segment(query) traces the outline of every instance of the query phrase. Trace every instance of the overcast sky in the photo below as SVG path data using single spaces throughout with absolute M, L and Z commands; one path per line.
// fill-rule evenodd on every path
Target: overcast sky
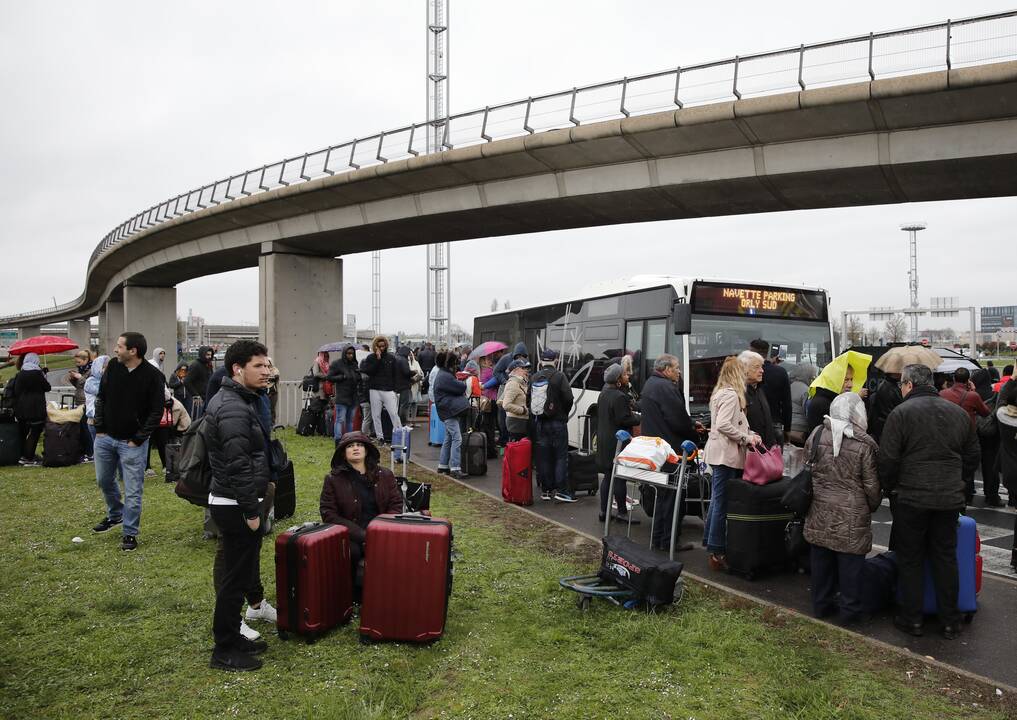
M 179 192 L 266 162 L 418 121 L 425 118 L 425 0 L 366 2 L 46 2 L 0 1 L 0 159 L 0 246 L 4 262 L 0 285 L 0 315 L 71 301 L 82 291 L 86 259 L 105 233 L 132 214 Z M 488 312 L 493 297 L 517 307 L 572 296 L 591 283 L 641 273 L 738 278 L 826 287 L 836 309 L 907 304 L 907 244 L 898 224 L 923 219 L 930 227 L 919 236 L 920 299 L 955 294 L 964 305 L 1017 304 L 1011 258 L 1014 248 L 1017 199 L 1005 198 L 658 222 L 461 242 L 452 245 L 452 320 L 472 329 L 472 317 Z M 627 75 L 835 38 L 1009 9 L 1011 2 L 868 1 L 846 3 L 786 2 L 578 2 L 453 0 L 450 13 L 452 113 Z M 384 251 L 382 267 L 382 326 L 387 332 L 425 328 L 425 248 Z M 194 280 L 178 286 L 178 316 L 192 311 L 217 323 L 258 322 L 256 268 Z M 371 315 L 369 254 L 345 257 L 344 309 L 366 327 Z

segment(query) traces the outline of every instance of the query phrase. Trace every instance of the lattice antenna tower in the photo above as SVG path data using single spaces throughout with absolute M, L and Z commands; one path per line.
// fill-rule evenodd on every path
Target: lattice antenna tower
M 908 278 L 909 282 L 910 306 L 913 310 L 919 308 L 918 290 L 917 247 L 917 234 L 928 226 L 923 222 L 916 222 L 903 225 L 899 228 L 909 234 L 909 241 L 910 249 Z M 910 313 L 911 341 L 918 341 L 918 312 Z
M 374 251 L 372 254 L 372 331 L 375 336 L 381 334 L 381 251 Z
M 427 131 L 426 136 L 427 152 L 440 152 L 447 143 L 449 104 L 449 0 L 425 0 L 427 7 L 427 74 L 426 79 Z M 429 339 L 439 342 L 443 340 L 451 347 L 450 298 L 450 244 L 445 242 L 427 244 L 427 335 Z

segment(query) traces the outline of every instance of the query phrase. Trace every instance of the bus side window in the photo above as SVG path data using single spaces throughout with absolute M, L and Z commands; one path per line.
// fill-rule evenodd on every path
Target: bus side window
M 643 335 L 643 321 L 626 322 L 625 337 L 625 354 L 633 357 L 633 376 L 630 380 L 630 385 L 638 391 L 642 388 L 643 375 L 640 361 L 642 357 Z

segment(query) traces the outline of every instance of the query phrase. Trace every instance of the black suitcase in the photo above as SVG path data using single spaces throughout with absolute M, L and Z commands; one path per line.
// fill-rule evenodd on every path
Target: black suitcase
M 74 465 L 81 461 L 80 433 L 80 424 L 76 422 L 64 423 L 58 423 L 47 421 L 45 425 L 44 436 L 43 465 L 49 467 L 58 467 Z
M 599 478 L 596 457 L 591 451 L 592 444 L 591 415 L 580 415 L 579 419 L 580 429 L 580 449 L 569 451 L 567 458 L 567 484 L 570 492 L 574 497 L 577 492 L 585 491 L 591 496 L 596 494 L 599 488 Z
M 473 476 L 486 475 L 487 471 L 487 439 L 485 433 L 476 431 L 466 432 L 463 440 L 461 452 L 462 470 L 465 474 Z
M 595 455 L 584 454 L 580 451 L 569 451 L 567 459 L 567 482 L 570 493 L 574 496 L 578 492 L 585 491 L 591 496 L 596 494 L 599 488 L 599 480 Z
M 297 434 L 305 437 L 314 435 L 320 431 L 320 427 L 323 421 L 322 413 L 319 404 L 309 399 L 307 399 L 301 412 L 296 429 Z
M 11 465 L 16 465 L 21 456 L 22 450 L 22 438 L 17 424 L 12 422 L 0 422 L 0 466 Z
M 292 462 L 287 459 L 283 467 L 277 470 L 276 486 L 274 502 L 274 516 L 277 521 L 291 517 L 295 514 L 296 501 L 294 468 Z
M 788 564 L 785 542 L 785 530 L 794 515 L 783 506 L 781 498 L 791 480 L 785 478 L 775 482 L 759 486 L 740 479 L 732 479 L 727 482 L 727 532 L 726 559 L 731 572 L 742 575 L 749 579 L 769 570 L 786 569 Z
M 895 553 L 888 551 L 865 560 L 861 580 L 860 599 L 862 613 L 876 614 L 892 606 L 896 598 L 897 584 L 897 565 Z
M 704 520 L 709 507 L 708 502 L 711 498 L 712 486 L 712 477 L 707 473 L 689 472 L 687 480 L 686 489 L 683 495 L 683 507 L 681 512 L 683 516 L 696 516 Z M 700 501 L 705 499 L 705 503 Z

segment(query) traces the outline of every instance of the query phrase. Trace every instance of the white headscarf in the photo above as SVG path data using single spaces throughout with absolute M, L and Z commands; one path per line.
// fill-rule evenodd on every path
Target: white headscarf
M 844 436 L 854 438 L 867 432 L 867 417 L 863 400 L 857 393 L 848 392 L 839 394 L 831 403 L 830 414 L 825 417 L 830 421 L 834 458 L 839 455 L 842 440 Z
M 38 354 L 30 352 L 25 355 L 21 370 L 26 371 L 41 370 L 40 361 Z

